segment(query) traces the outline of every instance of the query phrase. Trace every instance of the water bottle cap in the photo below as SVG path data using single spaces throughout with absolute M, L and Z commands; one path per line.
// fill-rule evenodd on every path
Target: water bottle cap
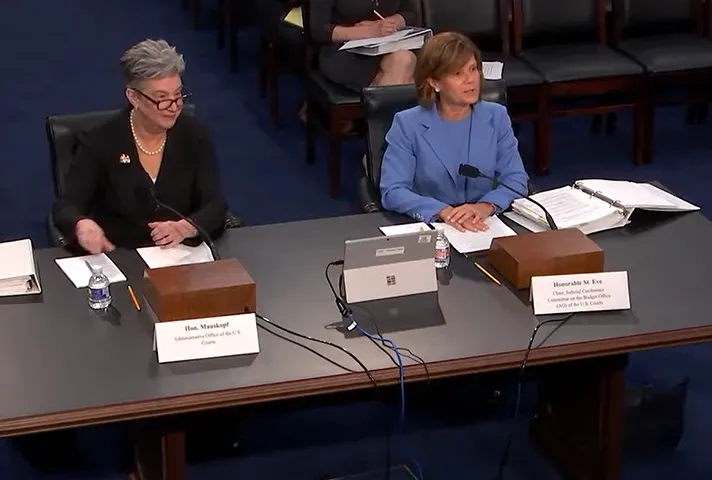
M 96 274 L 103 273 L 103 269 L 101 265 L 90 265 L 91 272 L 94 274 Z
M 445 224 L 443 223 L 438 223 L 434 224 L 435 229 L 439 232 L 444 232 L 445 228 Z

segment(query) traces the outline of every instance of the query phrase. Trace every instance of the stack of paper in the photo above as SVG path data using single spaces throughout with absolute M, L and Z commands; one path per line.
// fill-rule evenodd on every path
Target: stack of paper
M 425 223 L 421 222 L 416 222 L 418 223 L 413 223 L 397 225 L 378 227 L 385 236 L 399 235 L 420 232 L 430 231 L 432 228 Z
M 362 55 L 373 56 L 383 55 L 400 50 L 416 50 L 422 47 L 426 39 L 432 35 L 431 29 L 412 28 L 407 28 L 386 36 L 347 41 L 338 50 L 345 50 Z
M 695 211 L 700 209 L 699 207 L 648 183 L 638 183 L 626 181 L 592 179 L 576 181 L 575 185 L 582 187 L 585 191 L 594 194 L 602 194 L 616 203 L 627 208 L 635 208 L 653 211 L 669 211 L 674 212 Z
M 593 179 L 577 181 L 572 185 L 538 193 L 530 197 L 545 207 L 559 228 L 577 228 L 587 235 L 598 232 L 626 226 L 635 210 L 639 209 L 652 211 L 683 212 L 699 210 L 699 207 L 647 183 L 638 183 L 623 181 Z M 512 212 L 504 213 L 507 217 L 534 232 L 544 231 L 549 228 L 542 209 L 527 199 L 517 199 L 512 204 Z
M 26 295 L 40 293 L 41 289 L 37 278 L 31 240 L 27 239 L 8 242 L 0 244 L 0 296 Z
M 471 231 L 462 232 L 446 224 L 444 231 L 445 235 L 454 249 L 463 254 L 489 250 L 493 239 L 500 237 L 513 236 L 517 233 L 509 227 L 496 216 L 493 216 L 486 219 L 485 223 L 489 226 L 488 230 L 480 232 L 469 232 Z
M 83 288 L 87 286 L 92 273 L 89 266 L 101 266 L 103 272 L 112 284 L 128 280 L 119 269 L 111 260 L 111 259 L 104 254 L 91 255 L 76 257 L 61 258 L 54 260 L 57 264 L 67 276 L 76 288 Z
M 178 265 L 209 262 L 214 260 L 209 247 L 204 242 L 195 247 L 192 247 L 181 244 L 175 247 L 167 248 L 156 246 L 136 249 L 137 251 L 149 268 L 160 268 Z
M 500 80 L 502 79 L 504 63 L 496 61 L 494 62 L 483 62 L 483 66 L 482 66 L 484 78 L 487 80 Z
M 461 232 L 454 228 L 446 224 L 444 228 L 444 232 L 452 247 L 462 254 L 488 250 L 494 238 L 516 235 L 516 232 L 506 225 L 497 216 L 487 218 L 485 222 L 489 227 L 488 231 L 478 232 Z M 430 226 L 422 222 L 413 223 L 380 227 L 381 232 L 387 236 L 398 235 L 432 230 Z

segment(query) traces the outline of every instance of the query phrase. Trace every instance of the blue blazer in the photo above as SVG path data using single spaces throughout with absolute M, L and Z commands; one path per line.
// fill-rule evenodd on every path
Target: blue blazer
M 432 221 L 443 208 L 466 203 L 486 202 L 495 205 L 497 212 L 507 209 L 517 195 L 501 186 L 494 188 L 493 182 L 484 178 L 468 179 L 458 174 L 459 164 L 464 163 L 476 166 L 485 174 L 498 177 L 500 181 L 523 193 L 527 192 L 528 178 L 518 151 L 518 142 L 514 135 L 506 107 L 496 103 L 481 101 L 474 105 L 470 121 L 463 127 L 469 127 L 469 138 L 455 139 L 452 130 L 456 126 L 440 118 L 436 105 L 429 109 L 421 106 L 414 107 L 397 113 L 386 137 L 387 147 L 383 158 L 380 182 L 382 202 L 385 209 L 408 215 L 420 221 Z

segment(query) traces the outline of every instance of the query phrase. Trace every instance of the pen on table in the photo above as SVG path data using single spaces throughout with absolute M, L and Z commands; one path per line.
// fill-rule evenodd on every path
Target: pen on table
M 473 261 L 475 266 L 481 271 L 495 283 L 500 286 L 502 286 L 501 282 L 488 271 L 477 262 Z
M 141 307 L 135 294 L 131 286 L 129 284 L 128 287 L 127 286 L 130 295 L 134 303 L 135 307 L 137 311 L 141 311 Z
M 93 274 L 93 272 L 92 265 L 88 262 L 90 261 L 85 260 L 85 263 L 91 273 Z
M 373 12 L 380 20 L 385 20 L 385 19 L 378 11 L 374 9 Z

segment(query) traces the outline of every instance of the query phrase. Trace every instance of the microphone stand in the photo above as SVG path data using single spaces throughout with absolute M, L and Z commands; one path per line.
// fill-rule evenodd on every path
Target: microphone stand
M 459 174 L 469 178 L 476 178 L 481 177 L 492 181 L 496 187 L 500 185 L 516 194 L 521 198 L 526 199 L 540 208 L 544 212 L 545 218 L 551 230 L 559 230 L 552 216 L 542 204 L 532 198 L 528 195 L 518 191 L 517 190 L 502 182 L 498 179 L 484 174 L 476 167 L 470 166 L 472 165 L 461 164 L 458 171 Z

